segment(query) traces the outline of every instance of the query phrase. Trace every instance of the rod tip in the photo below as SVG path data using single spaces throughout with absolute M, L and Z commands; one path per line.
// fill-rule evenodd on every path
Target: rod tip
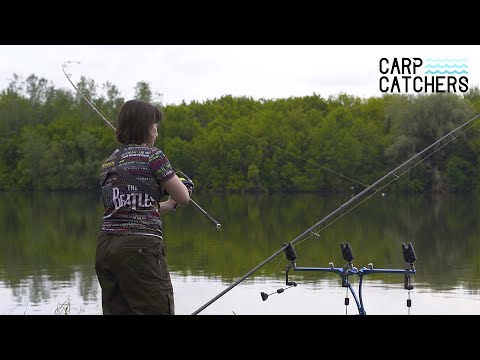
M 217 223 L 216 226 L 216 227 L 218 231 L 221 227 L 221 224 Z

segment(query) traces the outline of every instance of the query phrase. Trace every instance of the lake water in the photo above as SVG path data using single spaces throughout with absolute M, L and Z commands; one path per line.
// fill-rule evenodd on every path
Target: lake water
M 325 228 L 316 230 L 320 238 L 311 237 L 296 244 L 297 267 L 328 267 L 331 261 L 337 268 L 345 265 L 340 249 L 340 242 L 350 242 L 355 257 L 352 264 L 359 269 L 372 262 L 375 268 L 406 269 L 400 244 L 412 242 L 416 253 L 416 273 L 412 278 L 413 290 L 404 290 L 404 274 L 371 274 L 364 277 L 362 289 L 363 303 L 367 314 L 421 315 L 426 314 L 480 314 L 480 228 L 478 218 L 480 199 L 473 196 L 401 196 L 388 194 L 382 197 L 376 195 Z M 7 192 L 0 195 L 0 315 L 53 314 L 101 315 L 101 293 L 94 269 L 95 247 L 103 208 L 98 193 L 35 193 Z M 216 195 L 194 194 L 194 200 L 223 226 L 218 230 L 194 207 L 181 208 L 164 216 L 166 252 L 175 292 L 176 315 L 191 314 L 222 292 L 274 253 L 348 200 L 352 195 L 324 196 L 317 194 L 263 195 Z M 289 279 L 296 282 L 298 286 L 286 289 L 285 280 L 286 260 L 282 253 L 201 311 L 200 315 L 233 315 L 254 314 L 357 315 L 358 310 L 353 297 L 341 283 L 341 277 L 334 273 L 289 271 Z M 359 277 L 351 276 L 349 280 L 358 297 Z M 266 301 L 262 301 L 261 292 L 270 294 Z M 347 295 L 351 304 L 347 307 L 343 304 Z M 408 297 L 413 301 L 410 308 L 406 306 Z M 285 289 L 281 294 L 275 291 Z

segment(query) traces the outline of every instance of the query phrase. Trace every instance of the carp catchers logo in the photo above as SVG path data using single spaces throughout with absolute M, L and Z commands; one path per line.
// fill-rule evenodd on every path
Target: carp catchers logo
M 381 75 L 379 81 L 379 88 L 382 93 L 455 93 L 459 92 L 464 93 L 469 90 L 468 85 L 468 67 L 466 59 L 440 59 L 428 58 L 424 60 L 421 58 L 381 58 L 379 62 L 379 70 Z

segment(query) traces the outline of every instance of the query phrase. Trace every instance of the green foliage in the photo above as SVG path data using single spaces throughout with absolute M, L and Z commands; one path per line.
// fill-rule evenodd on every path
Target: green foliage
M 435 95 L 411 96 L 404 96 L 397 98 L 390 98 L 390 103 L 387 109 L 386 118 L 389 130 L 392 135 L 392 143 L 386 148 L 385 152 L 392 167 L 396 164 L 400 164 L 474 116 L 474 110 L 469 102 L 463 98 L 453 94 L 433 94 Z M 468 185 L 465 181 L 459 179 L 455 180 L 451 177 L 460 175 L 451 168 L 448 176 L 449 180 L 445 180 L 448 159 L 454 156 L 459 156 L 469 162 L 472 157 L 471 148 L 465 136 L 461 136 L 447 149 L 436 148 L 437 152 L 432 156 L 426 157 L 417 167 L 394 186 L 404 190 L 416 192 L 433 190 L 440 191 L 459 191 L 459 184 Z M 478 168 L 474 158 L 472 168 Z M 476 173 L 473 169 L 471 174 Z
M 196 192 L 334 192 L 359 191 L 473 116 L 480 108 L 480 90 L 474 87 L 462 97 L 451 94 L 420 95 L 416 96 L 388 95 L 363 99 L 342 93 L 325 99 L 318 95 L 271 100 L 227 95 L 217 99 L 166 106 L 163 110 L 166 116 L 160 127 L 156 146 L 163 150 L 174 166 L 191 177 L 196 185 Z M 9 86 L 0 92 L 0 189 L 60 190 L 71 189 L 97 189 L 99 166 L 116 146 L 113 132 L 77 92 L 54 88 L 47 81 L 32 74 L 25 80 L 15 74 Z M 391 185 L 393 189 L 412 192 L 451 192 L 480 191 L 480 130 L 474 127 L 447 147 L 440 149 Z M 124 99 L 115 85 L 108 82 L 100 88 L 94 81 L 82 77 L 76 87 L 95 104 L 109 120 L 115 120 Z M 152 102 L 154 93 L 148 82 L 140 81 L 135 88 L 135 97 Z
M 476 170 L 472 164 L 464 159 L 456 155 L 454 155 L 448 158 L 445 171 L 447 180 L 451 189 L 456 192 L 466 192 L 471 191 L 474 187 L 474 182 L 475 178 Z

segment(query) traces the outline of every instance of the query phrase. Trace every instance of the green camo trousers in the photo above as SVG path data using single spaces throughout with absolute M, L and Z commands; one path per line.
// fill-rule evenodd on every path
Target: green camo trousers
M 97 240 L 95 264 L 96 273 L 102 290 L 102 306 L 104 315 L 139 315 L 143 314 L 160 315 L 174 315 L 174 305 L 173 288 L 166 260 L 163 240 L 154 236 L 142 235 L 105 235 L 101 234 Z

